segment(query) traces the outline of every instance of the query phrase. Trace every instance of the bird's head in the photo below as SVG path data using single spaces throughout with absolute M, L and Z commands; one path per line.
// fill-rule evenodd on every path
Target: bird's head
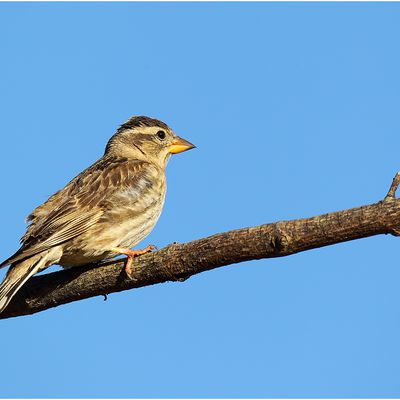
M 110 139 L 105 150 L 105 155 L 112 155 L 120 157 L 126 157 L 130 159 L 138 159 L 153 162 L 164 169 L 171 155 L 172 154 L 179 153 L 194 148 L 194 145 L 178 136 L 163 122 L 159 120 L 143 116 L 134 116 L 124 123 Z

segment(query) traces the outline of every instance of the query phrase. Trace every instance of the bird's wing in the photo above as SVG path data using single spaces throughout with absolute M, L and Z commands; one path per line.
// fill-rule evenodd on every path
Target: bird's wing
M 137 188 L 136 197 L 140 198 L 142 191 L 151 184 L 151 177 L 154 173 L 154 168 L 151 164 L 144 161 L 112 158 L 103 158 L 76 177 L 63 189 L 52 196 L 42 205 L 35 209 L 28 218 L 31 223 L 21 241 L 23 245 L 14 255 L 0 265 L 1 267 L 33 255 L 69 240 L 85 232 L 97 223 L 110 205 L 110 200 L 118 191 L 133 186 Z M 135 202 L 135 197 L 130 201 Z

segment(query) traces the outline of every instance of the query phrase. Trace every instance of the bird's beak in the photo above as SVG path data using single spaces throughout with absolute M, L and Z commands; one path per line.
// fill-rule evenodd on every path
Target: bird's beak
M 169 148 L 169 153 L 174 154 L 183 152 L 191 149 L 196 147 L 196 146 L 189 142 L 183 139 L 178 136 L 176 136 L 173 141 L 171 146 Z

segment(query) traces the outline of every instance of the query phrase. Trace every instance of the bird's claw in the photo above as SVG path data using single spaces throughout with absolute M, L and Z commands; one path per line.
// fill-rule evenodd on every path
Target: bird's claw
M 123 248 L 113 248 L 112 250 L 118 253 L 127 255 L 127 260 L 125 266 L 125 272 L 129 279 L 134 279 L 133 277 L 133 273 L 132 269 L 133 259 L 138 256 L 141 255 L 148 253 L 157 248 L 155 245 L 150 245 L 145 248 L 146 249 L 135 250 Z

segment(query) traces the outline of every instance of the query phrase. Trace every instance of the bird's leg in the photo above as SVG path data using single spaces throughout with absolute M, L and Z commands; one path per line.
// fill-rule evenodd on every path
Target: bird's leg
M 129 278 L 132 274 L 132 266 L 134 257 L 150 252 L 156 248 L 157 247 L 153 245 L 149 245 L 144 249 L 137 250 L 133 250 L 128 248 L 124 248 L 116 247 L 110 250 L 119 254 L 123 254 L 127 256 L 127 260 L 125 266 L 125 271 Z

